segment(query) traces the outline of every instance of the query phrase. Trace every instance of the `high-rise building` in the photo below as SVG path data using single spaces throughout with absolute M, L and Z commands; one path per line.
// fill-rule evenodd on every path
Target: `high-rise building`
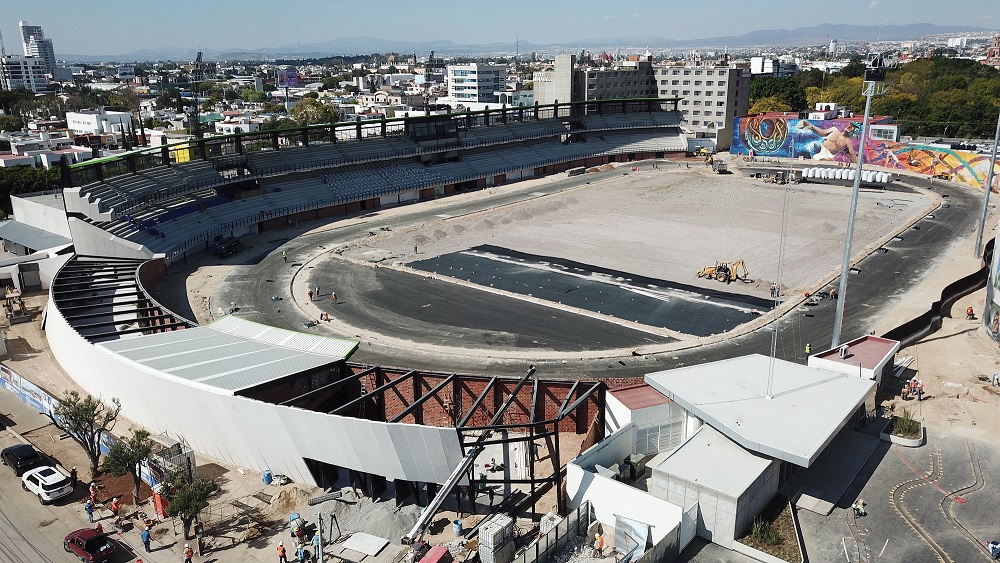
M 25 21 L 19 21 L 19 27 L 21 34 L 23 52 L 25 56 L 28 56 L 28 43 L 32 38 L 36 38 L 39 40 L 44 39 L 44 34 L 41 26 L 34 25 L 30 25 Z
M 0 86 L 6 90 L 11 90 L 22 86 L 29 90 L 36 92 L 42 92 L 47 90 L 47 80 L 43 60 L 37 57 L 29 57 L 17 55 L 13 55 L 0 58 Z
M 23 53 L 27 57 L 37 57 L 41 59 L 45 70 L 45 74 L 51 75 L 55 73 L 56 61 L 52 40 L 44 38 L 44 33 L 41 26 L 29 25 L 24 21 L 20 21 L 19 26 L 21 33 Z
M 494 93 L 504 89 L 506 74 L 506 66 L 472 63 L 447 65 L 448 98 L 458 102 L 495 103 L 496 99 Z

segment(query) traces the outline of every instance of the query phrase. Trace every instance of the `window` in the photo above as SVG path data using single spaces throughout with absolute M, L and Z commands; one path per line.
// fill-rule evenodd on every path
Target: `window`
M 724 112 L 718 112 L 718 111 L 714 114 L 718 117 L 720 117 L 724 116 Z
M 714 82 L 715 81 L 709 80 L 705 82 L 706 87 L 707 86 L 713 86 Z
M 686 95 L 684 96 L 690 95 L 690 91 L 688 90 L 683 90 L 682 93 L 682 95 Z
M 689 111 L 685 109 L 686 110 L 682 110 L 682 113 L 686 115 L 690 112 Z
M 701 75 L 702 73 L 702 71 L 700 70 L 696 70 L 695 73 L 695 75 Z
M 691 71 L 689 70 L 684 70 L 683 73 L 685 75 L 690 75 L 691 73 Z
M 726 81 L 722 80 L 719 80 L 717 85 L 721 87 L 726 85 Z
M 691 81 L 689 80 L 684 80 L 683 83 L 683 85 L 690 85 L 691 83 Z
M 671 93 L 672 96 L 677 96 L 678 94 L 678 90 L 672 90 Z
M 723 101 L 717 101 L 716 104 L 717 107 L 723 107 L 725 106 L 725 102 Z
M 693 105 L 696 105 L 700 106 L 701 104 L 701 100 L 694 100 Z
M 725 92 L 723 91 L 718 91 L 717 94 L 719 96 L 725 96 Z
M 660 85 L 667 85 L 668 83 L 668 81 L 666 80 L 661 80 L 660 83 Z
M 693 115 L 699 115 L 702 113 L 698 110 L 693 110 Z
M 678 85 L 679 83 L 679 81 L 677 80 L 672 80 L 671 83 L 671 85 Z
M 694 85 L 698 86 L 702 85 L 702 81 L 700 80 L 696 80 L 694 83 Z
M 723 128 L 724 128 L 725 125 L 723 121 L 717 121 L 716 124 L 718 127 Z
M 693 95 L 697 96 L 701 96 L 702 92 L 700 90 L 696 90 Z
M 678 70 L 674 70 L 670 73 L 675 76 L 679 74 L 679 72 Z
M 700 123 L 700 121 L 699 120 L 696 120 L 692 121 L 692 124 L 695 125 L 699 125 Z
M 687 100 L 682 100 L 681 103 L 683 105 L 689 105 L 689 101 Z M 685 112 L 686 114 L 686 111 Z

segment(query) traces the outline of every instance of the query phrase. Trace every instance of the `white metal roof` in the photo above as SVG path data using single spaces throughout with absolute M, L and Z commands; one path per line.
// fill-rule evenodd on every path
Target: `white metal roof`
M 688 482 L 695 483 L 724 493 L 734 498 L 739 498 L 770 465 L 772 460 L 764 458 L 746 450 L 712 427 L 704 425 L 688 440 L 657 465 L 657 469 Z
M 231 315 L 227 315 L 218 319 L 209 325 L 208 328 L 264 344 L 343 359 L 347 358 L 360 346 L 358 341 L 323 336 L 297 332 L 261 324 Z
M 239 391 L 302 372 L 327 366 L 347 356 L 303 351 L 295 347 L 263 342 L 207 327 L 193 328 L 157 333 L 134 338 L 103 342 L 98 345 L 148 368 L 234 394 Z M 348 341 L 334 341 L 347 343 L 330 346 L 331 351 L 337 345 L 352 352 L 357 343 Z
M 874 393 L 875 382 L 870 380 L 801 365 L 781 360 L 775 360 L 771 396 L 766 397 L 770 358 L 756 354 L 704 364 L 659 372 L 646 375 L 645 380 L 672 400 L 746 449 L 807 467 L 813 462 L 869 395 Z

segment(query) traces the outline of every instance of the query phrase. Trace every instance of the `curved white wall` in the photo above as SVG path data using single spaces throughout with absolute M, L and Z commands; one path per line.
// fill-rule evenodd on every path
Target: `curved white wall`
M 463 456 L 456 429 L 396 423 L 392 424 L 331 415 L 276 405 L 229 394 L 221 390 L 192 383 L 132 362 L 98 345 L 93 345 L 74 330 L 61 314 L 50 295 L 47 311 L 46 335 L 53 354 L 69 375 L 89 393 L 109 402 L 112 397 L 120 398 L 123 416 L 155 433 L 163 433 L 185 440 L 194 450 L 235 465 L 258 471 L 266 469 L 286 475 L 299 482 L 316 484 L 303 461 L 305 457 L 343 467 L 380 475 L 392 479 L 444 483 Z

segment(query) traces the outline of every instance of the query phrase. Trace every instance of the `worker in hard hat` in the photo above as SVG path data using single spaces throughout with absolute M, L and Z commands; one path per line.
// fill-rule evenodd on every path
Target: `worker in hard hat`
M 866 508 L 865 510 L 866 502 L 862 499 L 858 499 L 852 506 L 854 513 L 856 517 L 863 517 L 867 515 Z
M 594 552 L 594 557 L 603 557 L 606 545 L 605 541 L 603 537 L 600 533 L 595 533 Z

